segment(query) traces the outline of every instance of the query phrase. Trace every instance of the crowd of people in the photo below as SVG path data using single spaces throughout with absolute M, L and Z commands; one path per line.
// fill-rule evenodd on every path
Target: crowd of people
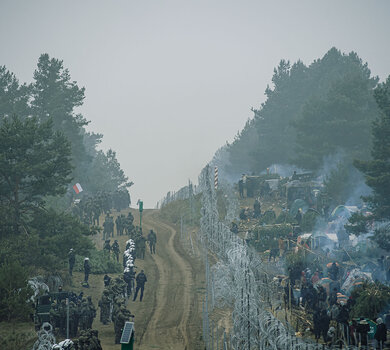
M 352 297 L 348 297 L 342 294 L 341 282 L 343 281 L 343 274 L 337 261 L 327 264 L 327 272 L 326 283 L 322 283 L 325 277 L 322 272 L 317 270 L 313 272 L 308 268 L 301 272 L 301 277 L 299 282 L 299 286 L 294 287 L 291 281 L 285 282 L 284 293 L 284 301 L 287 308 L 295 306 L 305 310 L 308 318 L 312 320 L 313 330 L 314 335 L 317 342 L 322 338 L 323 342 L 333 346 L 338 343 L 366 347 L 369 345 L 372 331 L 370 325 L 371 320 L 365 317 L 355 318 L 351 317 L 351 310 L 356 302 Z M 381 316 L 375 319 L 376 329 L 373 336 L 377 343 L 377 348 L 383 349 L 387 336 L 387 328 L 390 322 L 390 315 L 386 316 L 385 323 Z
M 135 262 L 137 258 L 141 259 L 145 259 L 146 243 L 149 242 L 150 254 L 156 254 L 157 235 L 152 229 L 145 238 L 142 232 L 142 228 L 133 225 L 133 217 L 130 212 L 127 217 L 122 214 L 118 216 L 115 221 L 116 226 L 117 236 L 129 235 L 123 254 L 123 275 L 113 278 L 106 274 L 103 277 L 104 289 L 98 304 L 100 311 L 100 322 L 105 325 L 112 322 L 114 326 L 115 336 L 115 343 L 118 344 L 120 339 L 125 322 L 130 320 L 133 316 L 126 306 L 128 300 L 136 301 L 139 294 L 139 301 L 142 302 L 144 295 L 145 284 L 147 281 L 147 277 L 143 269 L 137 275 Z M 85 300 L 77 298 L 70 300 L 70 337 L 75 337 L 78 331 L 86 331 L 92 329 L 92 323 L 96 315 L 96 310 L 92 302 L 90 296 Z M 114 237 L 114 220 L 108 213 L 103 224 L 103 238 L 105 241 L 103 245 L 103 254 L 108 259 L 112 258 L 119 263 L 120 250 L 120 246 L 117 238 L 111 246 L 110 237 Z M 65 336 L 65 328 L 64 317 L 66 317 L 64 300 L 61 300 L 52 307 L 53 323 L 59 330 L 61 335 Z M 85 256 L 83 265 L 84 271 L 84 276 L 83 287 L 89 287 L 89 276 L 91 269 L 89 258 Z M 75 250 L 71 248 L 68 254 L 69 268 L 69 275 L 72 276 L 76 258 Z
M 63 337 L 67 337 L 67 328 L 69 323 L 69 337 L 76 337 L 80 330 L 84 330 L 91 329 L 93 321 L 96 316 L 96 309 L 92 301 L 91 295 L 85 298 L 82 291 L 78 296 L 72 292 L 66 293 L 61 291 L 53 296 L 47 295 L 47 299 L 51 301 L 50 314 L 50 323 L 55 331 Z M 66 300 L 68 298 L 68 306 Z

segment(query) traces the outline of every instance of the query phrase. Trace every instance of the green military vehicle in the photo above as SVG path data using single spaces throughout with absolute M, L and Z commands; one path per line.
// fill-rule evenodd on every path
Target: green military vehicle
M 38 297 L 36 303 L 35 307 L 34 320 L 35 330 L 39 330 L 44 322 L 50 322 L 50 312 L 52 304 L 55 300 L 58 303 L 67 298 L 68 298 L 69 294 L 70 293 L 62 291 L 57 293 L 48 293 L 44 295 Z

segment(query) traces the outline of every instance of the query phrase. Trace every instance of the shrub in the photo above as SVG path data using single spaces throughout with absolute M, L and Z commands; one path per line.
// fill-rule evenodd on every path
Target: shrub
M 372 319 L 376 319 L 379 313 L 386 308 L 390 301 L 390 288 L 380 283 L 365 283 L 359 288 L 355 288 L 351 294 L 352 298 L 356 300 L 356 302 L 352 309 L 351 313 L 352 317 L 366 317 Z
M 91 274 L 119 273 L 123 272 L 122 264 L 113 259 L 113 257 L 109 258 L 103 255 L 103 251 L 91 250 L 88 256 L 90 260 Z M 82 272 L 84 271 L 83 267 L 84 261 L 85 256 L 76 255 L 76 260 L 74 270 Z
M 33 294 L 31 289 L 27 282 L 28 278 L 28 270 L 16 261 L 6 262 L 0 265 L 0 320 L 4 320 L 8 321 L 15 320 L 26 320 L 31 312 L 31 306 L 28 302 L 28 300 L 31 296 Z

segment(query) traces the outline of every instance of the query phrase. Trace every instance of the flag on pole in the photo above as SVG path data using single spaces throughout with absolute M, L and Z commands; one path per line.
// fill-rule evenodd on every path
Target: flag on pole
M 76 194 L 78 194 L 83 191 L 83 190 L 80 184 L 78 183 L 76 183 L 73 187 L 74 190 Z

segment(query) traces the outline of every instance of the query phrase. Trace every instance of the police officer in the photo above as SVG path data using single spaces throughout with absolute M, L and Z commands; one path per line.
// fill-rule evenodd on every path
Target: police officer
M 142 271 L 137 275 L 136 280 L 136 289 L 133 300 L 134 301 L 137 299 L 138 291 L 141 290 L 140 299 L 141 303 L 142 302 L 144 290 L 144 286 L 147 281 L 147 278 L 145 274 L 144 275 L 144 270 L 140 270 Z

